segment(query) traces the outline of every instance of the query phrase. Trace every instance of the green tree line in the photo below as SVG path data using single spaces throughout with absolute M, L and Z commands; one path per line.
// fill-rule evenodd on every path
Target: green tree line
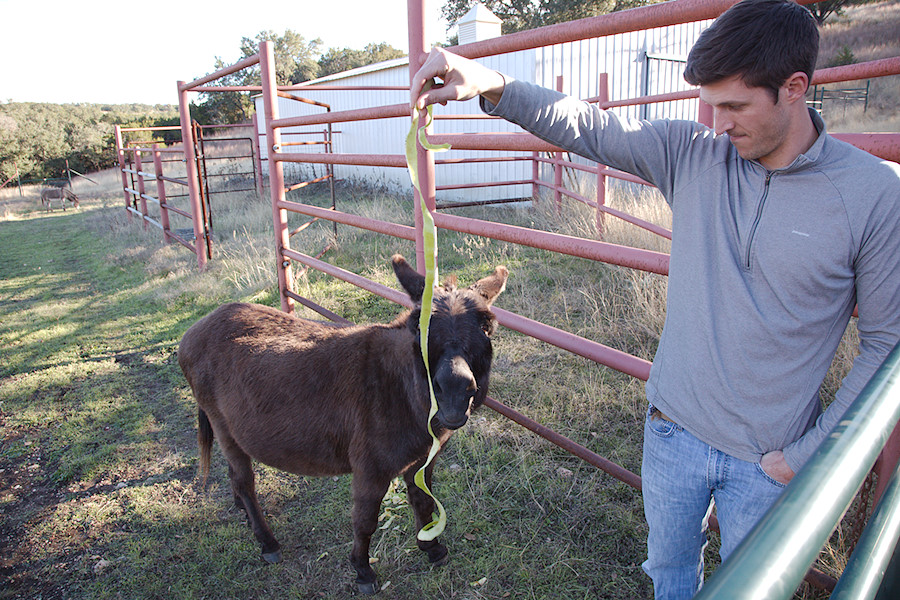
M 177 108 L 173 106 L 136 104 L 120 105 L 84 104 L 58 104 L 22 102 L 0 103 L 0 182 L 14 176 L 17 168 L 21 180 L 31 180 L 65 176 L 65 166 L 68 159 L 70 168 L 82 173 L 94 171 L 114 165 L 117 161 L 114 137 L 114 126 L 141 127 L 178 123 Z

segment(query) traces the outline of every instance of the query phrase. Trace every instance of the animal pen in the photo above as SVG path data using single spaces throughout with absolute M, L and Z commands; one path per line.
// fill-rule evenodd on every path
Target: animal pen
M 297 302 L 339 322 L 346 322 L 293 290 L 293 263 L 318 270 L 400 304 L 410 306 L 407 295 L 292 249 L 286 213 L 292 212 L 411 241 L 416 243 L 416 266 L 423 272 L 422 214 L 415 198 L 415 227 L 367 218 L 331 208 L 322 208 L 285 199 L 287 191 L 318 181 L 334 182 L 334 165 L 358 165 L 391 169 L 406 169 L 405 156 L 331 152 L 334 124 L 377 119 L 410 119 L 409 103 L 373 106 L 358 110 L 334 111 L 323 105 L 320 113 L 280 118 L 278 97 L 305 102 L 295 94 L 318 88 L 314 85 L 276 86 L 273 46 L 263 41 L 258 54 L 190 83 L 179 82 L 181 148 L 129 147 L 118 140 L 127 211 L 161 228 L 167 240 L 173 239 L 195 252 L 200 270 L 213 253 L 208 245 L 209 193 L 200 183 L 202 167 L 196 129 L 192 127 L 187 94 L 191 92 L 261 91 L 264 110 L 261 120 L 275 239 L 275 265 L 282 311 L 292 312 Z M 667 276 L 668 254 L 458 216 L 436 203 L 436 192 L 441 189 L 436 165 L 510 161 L 532 162 L 532 177 L 526 181 L 470 181 L 468 187 L 529 185 L 534 195 L 547 189 L 559 203 L 568 198 L 595 208 L 599 232 L 606 216 L 623 219 L 664 237 L 672 236 L 668 230 L 605 206 L 605 183 L 608 177 L 643 184 L 641 180 L 598 164 L 588 165 L 564 159 L 561 150 L 526 133 L 440 133 L 440 106 L 434 123 L 427 137 L 433 144 L 449 143 L 454 150 L 488 151 L 496 154 L 482 158 L 436 160 L 431 152 L 418 146 L 420 190 L 438 228 L 494 239 Z M 531 48 L 713 18 L 733 4 L 734 0 L 679 0 L 541 28 L 454 47 L 452 52 L 474 60 Z M 605 345 L 495 307 L 494 312 L 502 325 L 636 378 L 647 380 L 651 363 Z M 638 490 L 640 477 L 490 397 L 484 404 Z M 853 497 L 875 461 L 875 504 L 886 492 L 900 452 L 900 435 L 896 432 L 884 443 L 900 415 L 895 414 L 867 443 L 876 445 L 881 457 L 853 473 Z M 818 85 L 900 74 L 900 56 L 870 62 L 816 71 L 812 83 Z M 697 89 L 613 100 L 602 76 L 592 101 L 607 109 L 697 99 Z M 429 50 L 425 45 L 423 0 L 408 0 L 409 77 L 419 69 Z M 900 161 L 900 133 L 833 135 L 888 160 Z M 566 169 L 587 172 L 597 180 L 597 196 L 590 199 L 564 187 L 562 174 Z M 262 87 L 207 86 L 221 77 L 258 64 L 262 75 Z M 285 185 L 285 165 L 325 165 L 326 173 L 293 186 Z M 795 571 L 818 587 L 833 589 L 836 581 L 815 569 L 806 572 L 812 561 L 772 567 Z M 176 210 L 165 195 L 164 182 L 186 188 L 187 208 Z M 162 174 L 163 156 L 182 155 L 186 171 L 179 178 Z M 167 222 L 169 210 L 191 221 L 192 236 L 174 233 Z M 700 103 L 697 120 L 712 126 L 712 108 Z M 143 183 L 155 176 L 158 198 L 148 195 Z M 150 216 L 145 208 L 148 199 L 160 206 L 159 219 Z M 152 154 L 156 172 L 144 173 L 144 154 Z M 540 165 L 549 165 L 554 175 L 551 182 L 539 177 Z M 300 152 L 296 147 L 319 145 L 324 152 Z M 321 139 L 311 139 L 310 127 L 320 127 Z M 370 91 L 403 90 L 407 87 L 366 88 Z M 830 521 L 824 540 L 838 521 Z M 133 156 L 132 166 L 126 166 L 125 156 Z M 343 88 L 347 94 L 366 90 Z M 485 115 L 469 115 L 473 119 L 485 119 Z M 256 182 L 262 184 L 260 166 Z

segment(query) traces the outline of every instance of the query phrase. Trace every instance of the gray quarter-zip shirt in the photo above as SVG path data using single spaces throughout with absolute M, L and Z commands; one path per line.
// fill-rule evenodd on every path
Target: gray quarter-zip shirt
M 819 114 L 810 111 L 819 135 L 813 146 L 786 168 L 768 172 L 759 162 L 742 159 L 727 138 L 694 121 L 630 121 L 576 99 L 524 82 L 509 80 L 497 107 L 482 99 L 482 109 L 517 124 L 548 142 L 600 163 L 637 175 L 657 186 L 674 212 L 665 324 L 646 388 L 649 402 L 701 440 L 739 459 L 757 462 L 769 451 L 783 450 L 789 466 L 797 472 L 844 413 L 900 337 L 900 167 L 828 136 Z M 859 307 L 860 352 L 830 407 L 823 414 L 818 392 L 857 302 Z

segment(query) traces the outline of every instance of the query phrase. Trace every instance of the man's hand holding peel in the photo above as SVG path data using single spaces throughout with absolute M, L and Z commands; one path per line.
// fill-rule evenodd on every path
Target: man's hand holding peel
M 465 101 L 481 95 L 494 105 L 498 103 L 505 87 L 505 79 L 501 74 L 474 61 L 456 55 L 439 48 L 434 48 L 412 80 L 410 92 L 410 107 L 421 110 L 432 104 L 438 103 L 444 105 L 449 101 Z M 428 83 L 436 78 L 441 79 L 443 85 L 426 89 Z

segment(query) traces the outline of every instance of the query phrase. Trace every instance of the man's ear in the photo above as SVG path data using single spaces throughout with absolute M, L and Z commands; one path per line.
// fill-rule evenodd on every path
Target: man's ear
M 783 99 L 789 103 L 795 102 L 799 100 L 805 102 L 805 96 L 809 86 L 809 78 L 804 72 L 796 72 L 789 76 L 781 88 L 781 92 L 783 95 Z

